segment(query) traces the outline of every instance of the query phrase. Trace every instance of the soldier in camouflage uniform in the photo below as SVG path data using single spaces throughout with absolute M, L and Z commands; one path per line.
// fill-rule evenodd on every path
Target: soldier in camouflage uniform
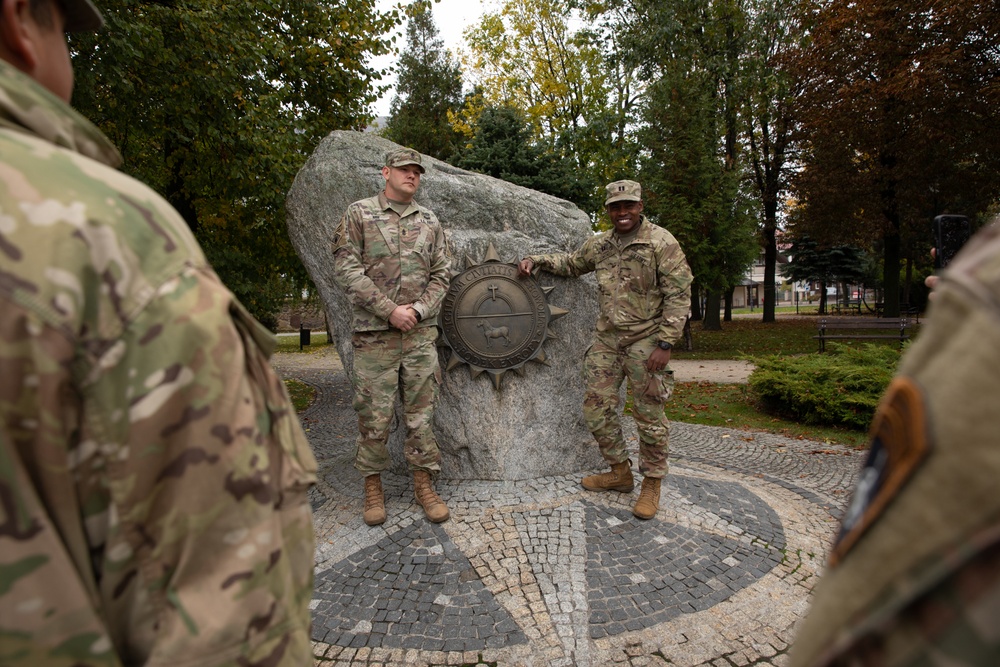
M 1000 462 L 1000 444 L 996 416 L 1000 385 L 1000 220 L 968 242 L 939 278 L 929 316 L 912 346 L 905 353 L 892 383 L 883 397 L 870 430 L 870 452 L 833 547 L 828 568 L 816 588 L 813 605 L 801 627 L 791 651 L 792 665 L 1000 666 Z
M 307 489 L 315 480 L 315 462 L 281 382 L 267 363 L 274 340 L 242 307 L 213 273 L 183 219 L 156 193 L 114 169 L 121 157 L 105 136 L 68 106 L 73 78 L 63 30 L 96 29 L 103 19 L 87 0 L 0 0 L 0 665 L 34 667 L 141 665 L 153 666 L 312 665 L 309 619 L 314 543 Z
M 525 257 L 519 265 L 519 275 L 526 276 L 536 267 L 564 277 L 596 272 L 600 309 L 595 340 L 585 355 L 583 372 L 586 389 L 583 410 L 586 423 L 596 439 L 605 460 L 611 465 L 611 472 L 587 477 L 581 481 L 587 490 L 632 492 L 634 483 L 618 413 L 619 389 L 627 377 L 633 394 L 633 413 L 640 437 L 640 470 L 644 476 L 641 492 L 632 512 L 641 519 L 651 519 L 658 510 L 661 479 L 667 474 L 668 426 L 664 411 L 673 389 L 673 376 L 669 365 L 672 344 L 680 337 L 689 308 L 692 275 L 682 251 L 672 234 L 642 217 L 641 185 L 627 180 L 608 184 L 606 206 L 615 229 L 588 239 L 578 251 L 568 254 L 536 255 Z
M 402 399 L 406 428 L 404 455 L 414 475 L 415 497 L 432 523 L 449 519 L 449 509 L 433 489 L 432 478 L 440 472 L 441 455 L 432 430 L 433 409 L 438 397 L 441 374 L 436 348 L 438 312 L 449 285 L 450 258 L 444 232 L 435 214 L 412 200 L 424 171 L 418 151 L 399 149 L 388 153 L 382 172 L 387 187 L 379 195 L 350 204 L 339 224 L 333 242 L 335 280 L 353 304 L 354 407 L 358 415 L 359 431 L 355 466 L 365 478 L 364 522 L 379 526 L 386 518 L 380 474 L 390 466 L 387 444 L 397 392 Z

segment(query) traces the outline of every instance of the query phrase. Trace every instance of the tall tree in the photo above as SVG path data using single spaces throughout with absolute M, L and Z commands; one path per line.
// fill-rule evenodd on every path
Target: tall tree
M 122 149 L 125 171 L 152 185 L 178 209 L 196 235 L 220 276 L 257 317 L 269 322 L 287 295 L 297 293 L 309 279 L 289 243 L 284 223 L 284 200 L 293 178 L 313 146 L 334 128 L 362 128 L 367 124 L 381 74 L 366 64 L 370 57 L 389 51 L 389 42 L 383 37 L 400 19 L 398 12 L 376 12 L 373 0 L 252 0 L 242 3 L 194 0 L 167 3 L 154 0 L 102 0 L 101 7 L 108 26 L 99 33 L 81 33 L 70 36 L 78 80 L 73 103 Z
M 479 112 L 473 135 L 466 148 L 460 153 L 457 165 L 463 168 L 492 176 L 519 185 L 578 203 L 587 200 L 589 193 L 579 179 L 571 164 L 559 159 L 555 154 L 536 144 L 529 125 L 521 112 L 511 107 L 486 107 Z
M 420 0 L 408 7 L 407 40 L 406 48 L 400 57 L 397 89 L 391 103 L 389 119 L 383 134 L 386 138 L 447 162 L 454 160 L 461 141 L 461 134 L 452 127 L 449 117 L 457 112 L 463 105 L 461 66 L 444 47 L 433 19 L 430 0 Z
M 807 235 L 793 240 L 790 252 L 792 261 L 783 266 L 782 274 L 792 280 L 799 282 L 820 282 L 820 293 L 819 314 L 827 313 L 827 286 L 831 283 L 860 284 L 868 274 L 870 262 L 866 252 L 854 246 L 844 244 L 831 247 L 823 247 Z M 845 299 L 850 295 L 845 294 Z
M 904 240 L 915 229 L 928 230 L 933 215 L 947 211 L 980 216 L 995 202 L 1000 185 L 1000 134 L 996 130 L 1000 114 L 1000 54 L 1000 5 L 972 0 L 831 0 L 818 5 L 811 43 L 796 54 L 792 69 L 805 88 L 796 105 L 809 149 L 796 188 L 804 209 L 804 228 L 819 239 L 836 238 L 840 241 L 882 246 L 886 316 L 900 315 L 900 271 Z
M 592 18 L 600 13 L 587 13 L 574 9 L 574 0 L 504 0 L 496 11 L 484 14 L 480 24 L 466 32 L 470 52 L 468 69 L 484 92 L 486 102 L 491 106 L 518 108 L 528 121 L 537 142 L 567 161 L 573 162 L 581 178 L 586 180 L 592 193 L 585 208 L 595 216 L 603 209 L 599 191 L 602 184 L 634 166 L 635 146 L 629 142 L 629 126 L 637 99 L 634 69 L 605 48 L 605 39 L 612 39 L 614 34 L 601 31 Z
M 800 15 L 801 0 L 748 0 L 745 56 L 741 61 L 741 79 L 744 83 L 741 115 L 752 179 L 761 207 L 760 232 L 764 255 L 764 281 L 763 322 L 775 322 L 776 291 L 777 239 L 782 202 L 789 190 L 789 177 L 795 157 L 793 102 L 799 90 L 796 82 L 783 66 L 782 58 L 801 43 L 806 33 L 804 17 Z
M 650 190 L 650 214 L 677 235 L 694 271 L 697 287 L 707 292 L 703 326 L 708 329 L 721 329 L 720 313 L 723 297 L 737 285 L 757 254 L 751 199 L 742 186 L 746 175 L 739 133 L 740 88 L 739 69 L 746 18 L 736 0 L 680 0 L 668 4 L 649 0 L 633 0 L 620 26 L 627 36 L 626 43 L 650 83 L 643 106 L 640 142 L 644 150 L 642 178 Z M 696 298 L 692 308 L 697 317 L 700 304 Z

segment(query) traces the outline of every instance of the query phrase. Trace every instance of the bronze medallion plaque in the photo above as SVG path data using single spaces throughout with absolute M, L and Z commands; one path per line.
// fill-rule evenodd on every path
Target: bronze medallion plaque
M 439 319 L 445 345 L 452 349 L 447 367 L 448 371 L 463 363 L 468 364 L 473 378 L 485 372 L 489 374 L 496 389 L 500 390 L 505 372 L 511 370 L 523 374 L 526 362 L 547 363 L 542 343 L 553 335 L 548 329 L 549 323 L 566 315 L 570 311 L 548 305 L 546 297 L 555 287 L 540 288 L 534 277 L 519 278 L 516 264 L 502 263 L 491 242 L 483 263 L 475 265 L 466 257 L 466 270 L 452 278 L 449 290 L 443 301 Z
M 475 266 L 454 277 L 442 305 L 441 322 L 445 341 L 462 361 L 483 370 L 501 371 L 514 369 L 535 358 L 541 350 L 546 337 L 550 314 L 545 294 L 532 277 L 518 279 L 516 266 L 493 261 Z

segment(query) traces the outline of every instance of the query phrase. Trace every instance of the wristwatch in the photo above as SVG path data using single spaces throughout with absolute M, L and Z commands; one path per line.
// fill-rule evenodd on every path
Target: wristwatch
M 663 341 L 659 341 L 657 344 L 658 347 L 663 350 L 671 350 L 672 348 L 672 344 L 668 342 Z

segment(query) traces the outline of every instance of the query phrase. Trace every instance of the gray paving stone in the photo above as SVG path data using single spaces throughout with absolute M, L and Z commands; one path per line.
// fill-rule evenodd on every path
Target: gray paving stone
M 581 490 L 577 476 L 558 476 L 512 482 L 437 481 L 437 489 L 452 510 L 452 520 L 438 526 L 427 523 L 412 497 L 412 481 L 406 477 L 384 474 L 388 521 L 371 529 L 361 521 L 362 483 L 352 464 L 356 425 L 348 383 L 342 373 L 290 364 L 284 370 L 317 389 L 317 401 L 301 416 L 320 465 L 320 482 L 311 492 L 317 536 L 314 630 L 319 665 L 456 665 L 494 662 L 505 665 L 698 665 L 787 664 L 787 651 L 823 563 L 827 544 L 852 487 L 862 454 L 844 448 L 765 434 L 680 424 L 671 424 L 671 473 L 664 481 L 660 512 L 652 521 L 640 522 L 630 515 L 637 494 L 592 493 Z M 629 439 L 634 461 L 638 443 Z

